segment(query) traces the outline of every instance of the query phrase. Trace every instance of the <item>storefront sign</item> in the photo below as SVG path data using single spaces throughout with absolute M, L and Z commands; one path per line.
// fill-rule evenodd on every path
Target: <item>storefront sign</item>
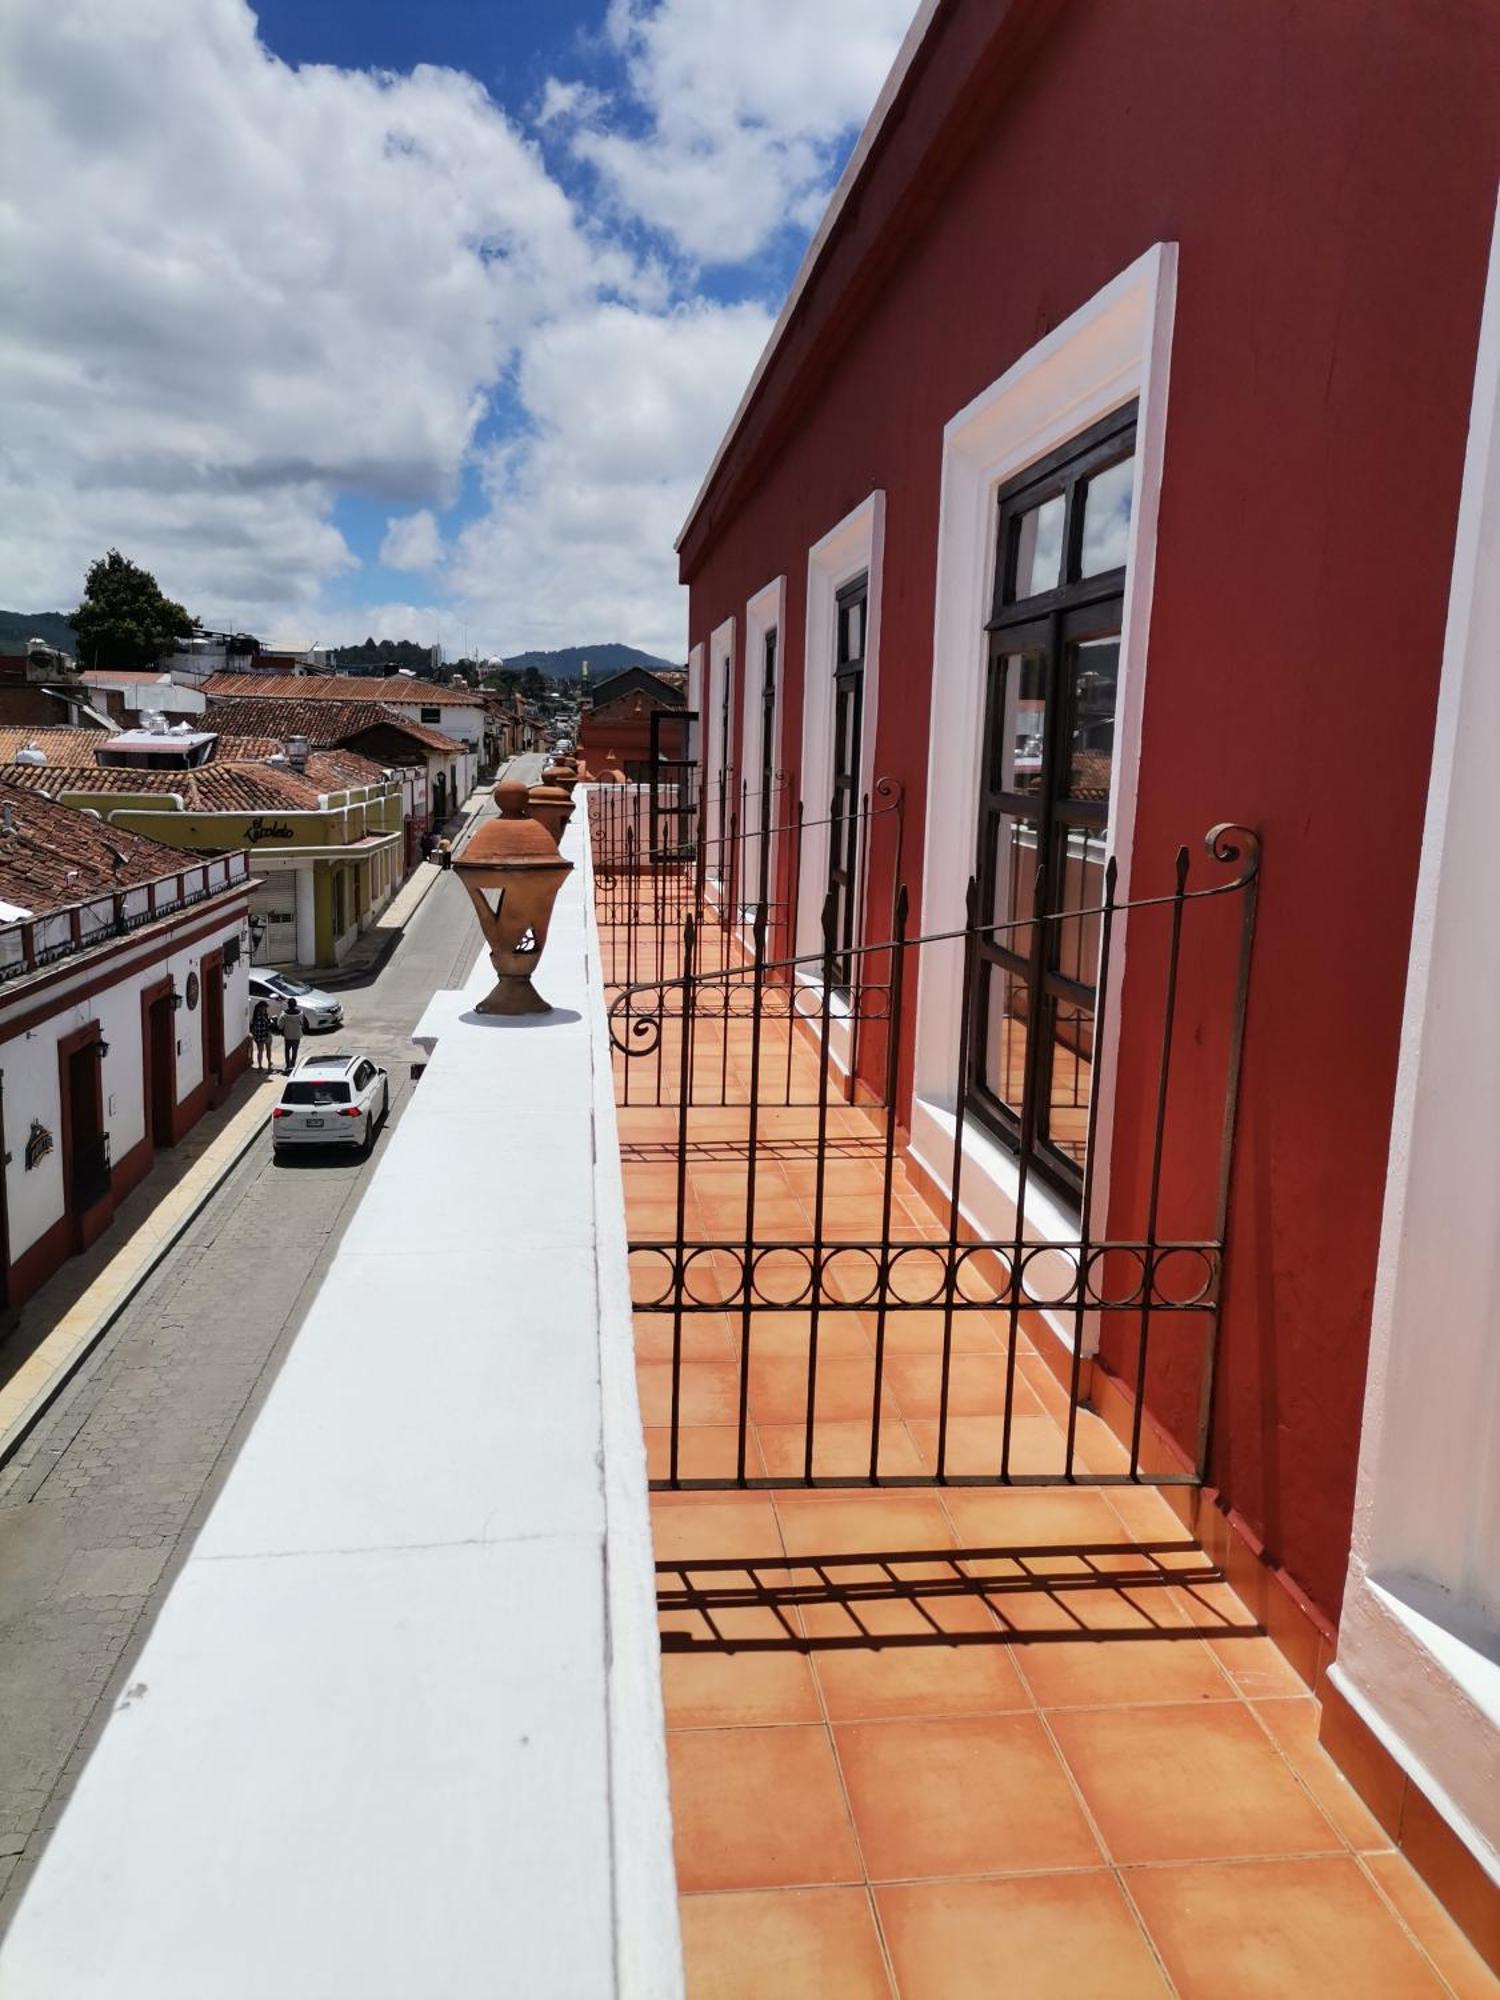
M 267 820 L 257 817 L 248 823 L 244 836 L 247 843 L 253 845 L 266 841 L 277 841 L 290 842 L 293 838 L 293 829 L 284 821 Z

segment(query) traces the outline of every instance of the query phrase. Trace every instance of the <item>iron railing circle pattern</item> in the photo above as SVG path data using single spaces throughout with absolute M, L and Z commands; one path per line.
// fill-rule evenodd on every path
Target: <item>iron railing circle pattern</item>
M 909 932 L 899 853 L 900 791 L 894 783 L 862 801 L 867 827 L 883 814 L 898 843 L 878 872 L 893 888 L 891 925 L 883 939 L 854 944 L 834 986 L 826 907 L 822 952 L 797 951 L 798 837 L 823 821 L 773 815 L 764 833 L 793 843 L 778 883 L 753 882 L 744 833 L 729 782 L 698 789 L 694 855 L 663 869 L 640 865 L 639 804 L 609 807 L 602 822 L 615 849 L 595 867 L 611 958 L 609 1022 L 623 1113 L 641 1076 L 640 1104 L 672 1107 L 678 1226 L 663 1240 L 631 1240 L 632 1293 L 638 1310 L 670 1316 L 673 1396 L 667 1487 L 756 1484 L 749 1425 L 750 1364 L 761 1314 L 798 1313 L 806 1319 L 806 1453 L 800 1469 L 777 1469 L 776 1484 L 1032 1483 L 1039 1475 L 1012 1459 L 1015 1414 L 1036 1402 L 1019 1369 L 1023 1315 L 1041 1316 L 1072 1346 L 1061 1367 L 1066 1429 L 1056 1479 L 1200 1479 L 1206 1469 L 1227 1228 L 1230 1164 L 1261 852 L 1254 829 L 1228 819 L 1211 827 L 1201 842 L 1215 879 L 1189 887 L 1189 848 L 1177 849 L 1167 891 L 1120 901 L 1115 863 L 1102 857 L 1067 887 L 1078 907 L 1052 907 L 1036 868 L 1030 911 L 980 923 L 978 883 L 970 882 L 965 923 Z M 961 1195 L 974 1044 L 979 940 L 1008 940 L 1009 955 L 1038 963 L 1058 925 L 1097 926 L 1088 1086 L 1074 1105 L 1083 1184 L 1073 1237 L 1055 1241 L 1055 1202 L 1037 1227 L 1023 1144 L 1013 1199 L 1015 1232 L 976 1236 Z M 941 1161 L 921 1163 L 948 1225 L 894 1205 L 904 993 L 914 992 L 926 954 L 963 953 L 963 1003 L 950 1104 L 958 1104 L 945 1193 Z M 934 1461 L 923 1475 L 881 1463 L 881 1362 L 887 1321 L 920 1312 L 940 1328 L 942 1399 Z M 738 1335 L 740 1407 L 734 1467 L 708 1477 L 682 1463 L 680 1397 L 684 1324 L 692 1314 L 719 1314 Z M 819 1325 L 825 1315 L 861 1314 L 874 1343 L 868 1466 L 830 1476 L 817 1464 Z M 1002 1439 L 995 1462 L 976 1476 L 949 1457 L 950 1371 L 958 1323 L 988 1313 L 1001 1335 L 993 1356 Z M 1105 1029 L 1132 1038 L 1137 1071 L 1135 1164 L 1094 1214 L 1092 1177 L 1099 1146 L 1093 1048 L 1113 1046 Z M 1158 1325 L 1202 1348 L 1195 1447 L 1183 1446 L 1180 1471 L 1143 1430 L 1151 1344 Z M 1212 1103 L 1196 1056 L 1192 1091 L 1172 1090 L 1172 1049 L 1188 1031 L 1224 1069 L 1218 1189 L 1165 1164 L 1171 1120 L 1199 1121 Z M 865 1091 L 881 1196 L 862 1236 L 832 1225 L 824 1191 L 856 1089 Z M 731 1214 L 700 1235 L 689 1198 L 693 1152 L 742 1163 L 745 1229 L 736 1237 Z M 1201 1032 L 1218 973 L 1183 930 L 1197 906 L 1239 896 L 1239 935 L 1217 925 L 1201 936 L 1239 964 L 1218 1025 Z M 785 1135 L 798 1132 L 814 1172 L 799 1188 L 806 1227 L 788 1226 L 785 1198 L 758 1206 L 754 1190 Z M 1124 1390 L 1127 1472 L 1090 1465 L 1101 1427 L 1089 1382 L 1101 1366 Z M 1129 1018 L 1108 1015 L 1113 942 L 1148 919 L 1163 926 L 1133 971 Z M 1192 1030 L 1177 1026 L 1180 970 L 1191 965 Z M 775 1124 L 763 1115 L 779 1104 L 816 1114 Z M 1175 1363 L 1164 1374 L 1180 1404 L 1185 1371 Z M 699 1126 L 698 1114 L 734 1106 L 736 1116 Z M 1022 1101 L 1022 1135 L 1037 1108 Z M 1034 1341 L 1053 1336 L 1026 1322 Z

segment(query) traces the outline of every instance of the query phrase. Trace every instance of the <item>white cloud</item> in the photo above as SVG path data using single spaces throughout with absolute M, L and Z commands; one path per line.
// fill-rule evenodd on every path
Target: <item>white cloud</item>
M 0 261 L 9 275 L 0 363 L 0 516 L 6 523 L 0 600 L 35 607 L 75 602 L 87 560 L 114 541 L 158 571 L 167 589 L 213 615 L 263 615 L 267 606 L 307 604 L 350 557 L 327 514 L 341 489 L 412 502 L 451 496 L 488 388 L 537 319 L 635 279 L 631 259 L 592 240 L 540 159 L 470 77 L 430 68 L 396 80 L 320 67 L 294 71 L 261 50 L 243 0 L 12 0 L 0 13 L 0 68 L 10 83 L 0 134 Z
M 761 307 L 699 305 L 657 317 L 607 303 L 541 328 L 523 347 L 518 386 L 535 427 L 533 436 L 490 453 L 485 465 L 488 515 L 462 533 L 449 565 L 449 577 L 477 626 L 500 632 L 508 649 L 577 643 L 614 634 L 674 659 L 685 656 L 685 594 L 675 588 L 674 537 L 769 331 L 769 316 Z
M 246 0 L 7 0 L 0 7 L 0 70 L 9 85 L 0 135 L 0 266 L 7 272 L 0 364 L 0 603 L 33 610 L 72 606 L 90 559 L 118 544 L 204 620 L 334 641 L 375 632 L 490 648 L 620 637 L 679 656 L 684 625 L 671 542 L 767 334 L 768 311 L 681 298 L 682 265 L 582 212 L 548 171 L 541 151 L 468 75 L 427 67 L 403 77 L 283 64 L 260 46 Z M 606 129 L 613 108 L 594 87 L 553 78 L 540 99 L 538 127 L 589 153 L 616 202 L 704 261 L 727 262 L 761 247 L 788 216 L 807 227 L 829 176 L 832 145 L 869 110 L 913 0 L 612 0 L 607 22 L 641 138 Z M 343 495 L 375 502 L 387 519 L 381 562 L 442 577 L 442 605 L 329 608 L 355 593 L 357 562 L 335 522 Z M 446 541 L 439 521 L 478 466 L 487 513 Z M 475 445 L 500 383 L 519 398 L 520 418 L 507 443 Z
M 444 558 L 443 540 L 435 517 L 430 509 L 421 509 L 411 514 L 389 518 L 379 553 L 379 560 L 386 568 L 418 572 L 436 569 Z
M 788 224 L 805 228 L 815 221 L 831 184 L 834 147 L 867 117 L 914 12 L 914 0 L 610 0 L 608 35 L 626 60 L 630 90 L 650 119 L 644 137 L 627 136 L 586 114 L 572 142 L 577 153 L 596 168 L 622 207 L 673 238 L 683 251 L 706 264 L 730 264 L 751 257 Z

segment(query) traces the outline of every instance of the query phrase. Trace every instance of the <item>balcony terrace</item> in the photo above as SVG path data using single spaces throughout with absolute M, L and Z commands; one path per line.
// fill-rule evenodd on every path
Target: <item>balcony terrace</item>
M 478 1014 L 489 963 L 433 1001 L 415 1036 L 429 1061 L 281 1373 L 161 1613 L 0 1953 L 8 1995 L 256 1996 L 525 1994 L 528 2000 L 761 1996 L 1032 1994 L 1469 1995 L 1494 1990 L 1476 1957 L 1318 1744 L 1320 1654 L 1251 1572 L 1186 1530 L 1196 1471 L 1133 1423 L 1082 1339 L 1069 1350 L 1009 1272 L 1031 1268 L 1014 1245 L 976 1244 L 881 1108 L 846 1102 L 827 984 L 792 1003 L 768 1000 L 742 935 L 691 866 L 621 867 L 609 808 L 573 819 L 562 846 L 572 861 L 537 980 L 555 1011 L 513 1023 Z M 894 963 L 851 988 L 840 1035 L 901 1018 Z
M 907 1152 L 886 1108 L 851 1104 L 849 1032 L 882 1035 L 901 1012 L 900 975 L 885 956 L 832 1002 L 818 963 L 755 968 L 753 913 L 734 892 L 734 865 L 639 867 L 654 841 L 638 803 L 595 795 L 600 934 L 614 1030 L 616 1095 L 634 1284 L 636 1374 L 647 1443 L 675 1848 L 690 1995 L 898 1995 L 904 2000 L 1006 1993 L 1066 1996 L 1490 1992 L 1490 1976 L 1318 1742 L 1323 1651 L 1287 1613 L 1285 1594 L 1188 1532 L 1194 1475 L 1090 1355 L 1081 1317 L 1074 1360 L 1009 1270 L 1043 1268 L 1006 1245 L 954 1254 L 976 1231 Z

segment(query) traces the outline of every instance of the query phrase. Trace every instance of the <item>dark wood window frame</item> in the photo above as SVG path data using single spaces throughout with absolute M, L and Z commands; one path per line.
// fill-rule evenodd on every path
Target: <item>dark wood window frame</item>
M 864 676 L 868 627 L 868 572 L 862 572 L 837 590 L 835 606 L 834 689 L 832 739 L 832 779 L 829 815 L 828 890 L 833 899 L 833 991 L 846 998 L 852 986 L 852 954 L 858 942 L 859 913 L 857 909 L 864 710 Z
M 1085 851 L 1108 834 L 1108 799 L 1076 795 L 1071 780 L 1077 735 L 1104 720 L 1079 715 L 1078 648 L 1120 635 L 1126 567 L 1081 576 L 1085 498 L 1090 480 L 1134 456 L 1137 410 L 1133 402 L 1031 466 L 997 495 L 997 560 L 989 648 L 977 839 L 981 922 L 1005 903 L 996 865 L 1004 829 L 1016 840 L 1027 834 L 1046 869 L 1045 909 L 1066 909 L 1070 844 Z M 1076 1202 L 1082 1183 L 1081 1146 L 1070 1152 L 1051 1130 L 1061 1017 L 1071 1037 L 1075 1092 L 1086 1059 L 1093 1088 L 1091 1023 L 1098 968 L 1084 966 L 1083 923 L 1047 924 L 1039 980 L 1032 961 L 1031 925 L 999 934 L 981 931 L 976 954 L 975 1030 L 966 1093 L 967 1110 L 1025 1160 L 1030 1171 L 1070 1202 Z M 1019 1087 L 1007 1102 L 990 1085 L 990 990 L 994 980 L 1020 995 L 1026 1029 Z M 1063 502 L 1059 579 L 1053 587 L 1022 598 L 1016 594 L 1024 518 L 1053 498 Z M 1029 667 L 1042 709 L 1040 756 L 1034 784 L 1022 790 L 1006 732 L 1015 722 L 1006 678 Z M 1028 906 L 1005 909 L 1009 919 L 1029 917 Z

